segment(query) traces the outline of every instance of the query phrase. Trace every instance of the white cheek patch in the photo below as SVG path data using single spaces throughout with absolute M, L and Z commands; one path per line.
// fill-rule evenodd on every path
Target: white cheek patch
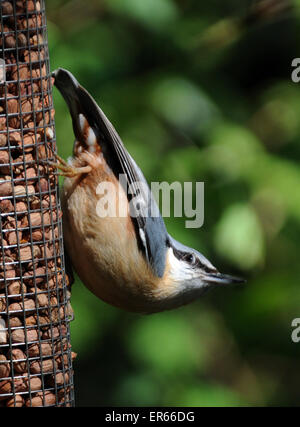
M 170 274 L 173 280 L 177 282 L 186 283 L 184 282 L 190 280 L 194 277 L 193 271 L 186 262 L 181 261 L 175 256 L 172 248 L 168 248 L 168 259 L 170 267 Z

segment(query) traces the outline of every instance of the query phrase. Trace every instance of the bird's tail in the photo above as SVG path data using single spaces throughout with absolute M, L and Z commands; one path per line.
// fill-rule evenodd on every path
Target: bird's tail
M 70 72 L 64 69 L 60 68 L 51 73 L 55 79 L 54 83 L 55 85 L 61 93 L 67 104 L 71 114 L 74 132 L 76 139 L 74 146 L 74 155 L 78 155 L 82 151 L 88 151 L 93 153 L 101 151 L 104 148 L 100 145 L 105 142 L 105 135 L 107 131 L 107 126 L 108 120 L 100 109 L 93 97 L 84 89 Z

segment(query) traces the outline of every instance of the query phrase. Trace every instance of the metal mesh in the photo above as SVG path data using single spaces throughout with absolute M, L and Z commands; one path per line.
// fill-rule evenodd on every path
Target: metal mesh
M 0 0 L 1 10 L 0 27 L 0 58 L 5 61 L 5 74 L 0 64 L 0 207 L 1 217 L 0 278 L 0 406 L 72 406 L 74 402 L 72 360 L 75 354 L 71 352 L 69 328 L 72 312 L 69 300 L 68 279 L 65 273 L 61 216 L 58 191 L 57 176 L 49 173 L 45 160 L 52 159 L 55 146 L 54 111 L 52 104 L 51 83 L 44 0 L 19 0 L 6 1 Z

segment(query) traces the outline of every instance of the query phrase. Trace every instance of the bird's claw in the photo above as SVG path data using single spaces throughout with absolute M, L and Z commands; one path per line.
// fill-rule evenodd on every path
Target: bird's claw
M 58 172 L 58 175 L 66 177 L 73 178 L 81 175 L 87 173 L 91 172 L 92 169 L 91 166 L 75 167 L 67 163 L 64 159 L 60 157 L 57 153 L 53 152 L 54 157 L 56 158 L 57 162 L 56 162 L 49 160 L 44 160 L 43 162 L 48 164 L 48 165 L 60 170 L 62 172 Z

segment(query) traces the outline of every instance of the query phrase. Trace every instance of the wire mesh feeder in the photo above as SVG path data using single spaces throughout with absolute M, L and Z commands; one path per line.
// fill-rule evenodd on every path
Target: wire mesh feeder
M 65 265 L 63 249 L 61 215 L 58 193 L 57 176 L 49 174 L 44 159 L 52 158 L 55 144 L 54 111 L 52 107 L 51 80 L 48 49 L 44 0 L 21 0 L 1 1 L 0 34 L 0 204 L 1 220 L 0 275 L 0 406 L 72 406 L 74 402 L 72 359 L 76 355 L 71 352 L 69 328 L 72 312 L 69 302 L 68 278 L 65 274 Z

